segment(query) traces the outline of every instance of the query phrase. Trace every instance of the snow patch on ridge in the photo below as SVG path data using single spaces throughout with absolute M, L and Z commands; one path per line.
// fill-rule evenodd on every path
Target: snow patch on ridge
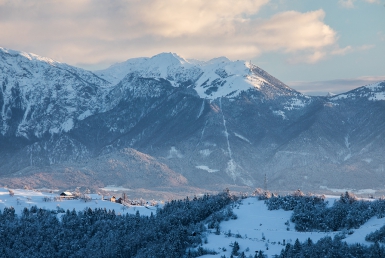
M 169 159 L 174 158 L 176 157 L 177 158 L 182 158 L 184 157 L 182 153 L 173 146 L 172 146 L 169 151 L 169 155 L 165 158 Z
M 208 149 L 203 149 L 205 150 L 200 150 L 199 152 L 202 156 L 207 157 L 212 153 L 212 151 Z
M 284 105 L 284 109 L 291 111 L 290 110 L 300 109 L 306 106 L 311 100 L 311 98 L 307 96 L 305 96 L 305 97 L 307 101 L 306 101 L 303 99 L 296 98 L 292 98 L 287 102 Z
M 199 113 L 197 117 L 198 118 L 201 116 L 204 110 L 205 104 L 205 100 L 203 100 L 202 103 L 202 105 Z
M 235 133 L 234 134 L 235 136 L 251 144 L 251 142 L 245 137 L 239 134 Z
M 90 110 L 86 110 L 86 111 L 79 115 L 77 119 L 81 121 L 82 120 L 83 120 L 88 117 L 92 115 L 92 112 Z
M 273 111 L 273 115 L 274 114 L 278 116 L 281 116 L 283 120 L 286 120 L 287 118 L 285 114 L 282 110 L 277 110 L 279 111 Z
M 374 101 L 376 101 L 385 100 L 385 92 L 379 92 L 373 95 L 374 96 L 369 97 L 369 100 Z
M 221 115 L 222 113 L 222 117 L 224 129 L 224 134 L 226 138 L 229 158 L 226 169 L 226 173 L 235 181 L 238 176 L 240 175 L 238 171 L 236 169 L 237 166 L 232 156 L 232 152 L 229 140 L 229 134 L 227 129 L 226 122 L 223 112 L 222 105 L 222 98 L 220 98 L 219 100 Z
M 74 126 L 74 122 L 72 118 L 70 118 L 64 122 L 61 127 L 64 132 L 67 132 L 71 130 Z
M 352 157 L 350 145 L 349 139 L 349 135 L 346 135 L 344 139 L 345 139 L 345 145 L 349 152 L 345 157 L 344 160 L 345 161 L 351 158 Z
M 202 165 L 198 166 L 196 166 L 196 168 L 207 171 L 209 173 L 214 173 L 220 171 L 216 169 L 210 169 L 208 166 Z

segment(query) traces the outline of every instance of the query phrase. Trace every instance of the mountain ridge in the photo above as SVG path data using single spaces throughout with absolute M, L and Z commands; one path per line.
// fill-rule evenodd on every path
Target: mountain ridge
M 269 187 L 287 189 L 299 188 L 313 190 L 323 186 L 338 188 L 380 187 L 385 184 L 383 179 L 384 165 L 381 156 L 384 150 L 385 126 L 384 98 L 385 82 L 381 82 L 331 97 L 313 97 L 304 95 L 292 89 L 259 67 L 245 61 L 231 61 L 223 57 L 205 62 L 190 61 L 171 53 L 163 53 L 150 58 L 131 59 L 101 71 L 91 72 L 31 55 L 14 52 L 0 48 L 0 101 L 2 120 L 0 127 L 0 177 L 23 177 L 18 173 L 28 168 L 29 173 L 38 173 L 44 167 L 80 164 L 99 158 L 100 167 L 108 167 L 108 155 L 116 155 L 125 148 L 133 149 L 153 158 L 153 164 L 165 164 L 171 172 L 187 180 L 180 187 L 196 187 L 211 190 L 231 185 L 235 187 L 262 187 L 264 174 L 269 178 Z M 139 174 L 143 168 L 130 164 L 137 169 L 130 172 L 132 177 Z M 90 173 L 100 173 L 96 167 L 84 165 Z M 107 178 L 97 184 L 107 184 Z M 131 161 L 125 161 L 128 168 Z

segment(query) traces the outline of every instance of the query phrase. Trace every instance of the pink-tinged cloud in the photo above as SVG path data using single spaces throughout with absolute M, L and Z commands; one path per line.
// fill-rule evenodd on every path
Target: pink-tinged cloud
M 375 3 L 380 4 L 380 0 L 365 0 L 366 2 L 371 3 Z
M 314 63 L 328 56 L 332 48 L 337 48 L 337 33 L 324 22 L 325 12 L 321 10 L 303 13 L 293 11 L 283 12 L 266 19 L 259 18 L 258 13 L 263 6 L 268 4 L 269 0 L 212 0 L 208 1 L 200 0 L 189 1 L 183 0 L 116 0 L 112 1 L 102 0 L 97 1 L 87 0 L 40 0 L 32 1 L 14 0 L 10 1 L 0 0 L 0 41 L 4 47 L 17 49 L 34 53 L 72 64 L 102 64 L 125 60 L 130 57 L 141 56 L 149 56 L 166 51 L 176 52 L 188 58 L 207 59 L 218 56 L 227 56 L 233 59 L 250 59 L 263 53 L 280 51 L 296 62 Z
M 315 52 L 320 50 L 325 47 L 332 45 L 336 42 L 336 32 L 323 22 L 326 13 L 322 10 L 318 10 L 311 12 L 303 13 L 292 11 L 277 14 L 270 19 L 262 23 L 256 30 L 257 35 L 256 40 L 265 50 L 272 50 L 281 49 L 287 52 L 294 52 L 302 50 L 307 50 L 311 49 Z

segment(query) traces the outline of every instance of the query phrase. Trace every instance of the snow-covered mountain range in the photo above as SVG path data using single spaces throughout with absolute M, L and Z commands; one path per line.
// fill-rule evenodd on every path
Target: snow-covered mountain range
M 91 72 L 31 54 L 0 48 L 0 103 L 2 119 L 0 125 L 0 176 L 3 183 L 20 187 L 27 183 L 36 186 L 58 185 L 59 181 L 67 186 L 93 185 L 99 187 L 112 184 L 133 188 L 158 188 L 163 191 L 168 187 L 175 189 L 198 188 L 216 190 L 229 186 L 250 187 L 263 187 L 265 173 L 269 189 L 290 189 L 297 188 L 313 190 L 320 187 L 339 188 L 372 188 L 379 189 L 385 185 L 383 154 L 385 150 L 385 82 L 368 85 L 340 95 L 321 97 L 306 96 L 290 88 L 254 64 L 242 61 L 231 61 L 224 57 L 205 62 L 185 59 L 173 53 L 163 53 L 150 58 L 135 58 L 100 71 Z

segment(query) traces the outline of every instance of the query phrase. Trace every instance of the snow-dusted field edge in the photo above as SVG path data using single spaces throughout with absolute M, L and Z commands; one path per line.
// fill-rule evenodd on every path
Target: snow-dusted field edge
M 297 232 L 294 228 L 294 223 L 290 222 L 292 211 L 276 210 L 268 210 L 266 205 L 261 201 L 254 197 L 250 197 L 241 201 L 241 205 L 233 210 L 239 219 L 225 221 L 220 224 L 221 235 L 216 235 L 214 230 L 207 235 L 207 243 L 203 247 L 217 252 L 217 255 L 209 255 L 201 256 L 206 258 L 226 256 L 230 257 L 232 249 L 231 245 L 236 241 L 239 243 L 240 248 L 239 252 L 245 252 L 246 257 L 250 256 L 254 257 L 256 251 L 262 250 L 269 257 L 273 257 L 273 255 L 280 254 L 281 250 L 285 248 L 282 242 L 294 244 L 297 237 L 301 243 L 310 238 L 315 242 L 324 237 L 329 236 L 333 237 L 342 231 L 330 232 Z M 357 243 L 366 244 L 372 244 L 364 240 L 368 233 L 375 231 L 385 224 L 385 218 L 379 219 L 374 217 L 358 229 L 354 229 L 352 234 L 346 234 L 346 238 L 343 240 L 349 244 Z M 332 204 L 337 197 L 328 196 L 329 203 Z M 231 237 L 228 236 L 231 231 Z M 289 220 L 289 225 L 286 224 Z
M 110 210 L 114 210 L 116 214 L 135 214 L 138 210 L 141 215 L 149 216 L 151 212 L 156 213 L 156 207 L 150 206 L 134 206 L 126 207 L 121 204 L 112 202 L 107 200 L 102 200 L 102 195 L 90 194 L 91 200 L 86 202 L 80 199 L 68 200 L 62 200 L 60 201 L 56 200 L 60 193 L 49 193 L 31 190 L 13 189 L 14 196 L 10 196 L 8 189 L 0 188 L 0 209 L 2 212 L 5 207 L 14 207 L 16 214 L 20 215 L 25 207 L 29 208 L 35 205 L 39 208 L 42 208 L 50 210 L 55 210 L 59 208 L 72 211 L 74 209 L 77 211 L 83 211 L 86 207 L 93 209 L 100 208 Z M 43 201 L 49 197 L 52 201 Z

